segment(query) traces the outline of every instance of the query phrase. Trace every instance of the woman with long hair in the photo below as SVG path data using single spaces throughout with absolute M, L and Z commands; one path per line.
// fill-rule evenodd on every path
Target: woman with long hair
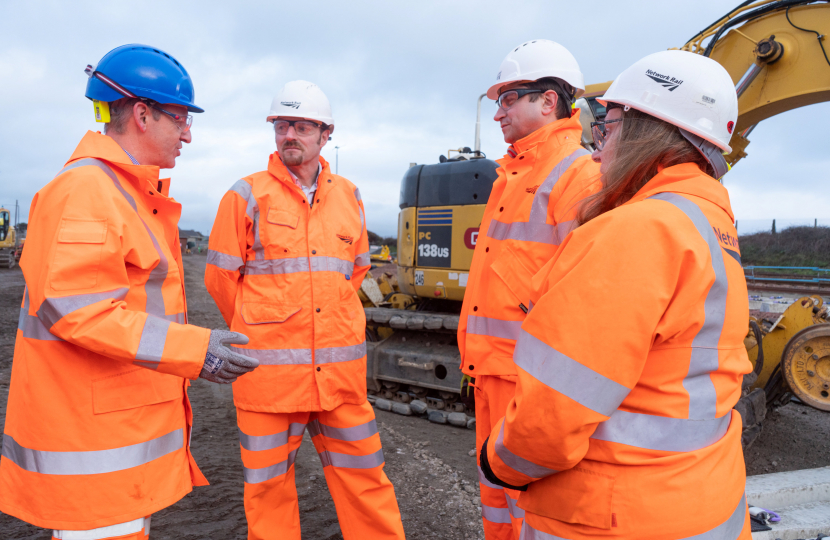
M 748 298 L 729 195 L 717 179 L 729 169 L 722 153 L 731 151 L 729 142 L 737 116 L 737 97 L 729 74 L 715 61 L 689 52 L 667 51 L 647 56 L 622 73 L 602 98 L 608 115 L 592 127 L 601 166 L 603 189 L 582 203 L 578 216 L 580 226 L 566 238 L 555 258 L 534 278 L 532 304 L 513 355 L 519 373 L 517 393 L 503 420 L 497 423 L 482 451 L 481 467 L 490 482 L 523 491 L 517 504 L 526 511 L 522 539 L 588 538 L 749 540 L 740 416 L 732 408 L 740 397 L 742 377 L 752 369 L 742 342 L 747 330 Z

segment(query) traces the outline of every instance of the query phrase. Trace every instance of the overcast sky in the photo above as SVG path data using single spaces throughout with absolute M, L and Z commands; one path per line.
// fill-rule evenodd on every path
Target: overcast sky
M 738 0 L 693 0 L 620 2 L 605 0 L 578 3 L 545 1 L 453 2 L 315 2 L 49 2 L 4 0 L 0 5 L 0 180 L 0 205 L 21 201 L 21 221 L 27 221 L 32 196 L 60 170 L 86 131 L 96 130 L 91 103 L 84 97 L 86 64 L 95 65 L 109 50 L 126 43 L 150 44 L 174 55 L 186 68 L 195 82 L 196 102 L 208 112 L 194 116 L 193 143 L 184 148 L 172 175 L 172 195 L 184 206 L 180 227 L 209 232 L 221 196 L 238 178 L 264 169 L 274 147 L 273 132 L 265 120 L 273 95 L 289 80 L 304 79 L 317 83 L 331 100 L 337 130 L 322 155 L 334 165 L 336 144 L 339 148 L 339 172 L 357 184 L 363 194 L 369 229 L 383 235 L 395 235 L 400 181 L 410 162 L 433 163 L 450 148 L 473 146 L 476 98 L 492 84 L 502 59 L 514 46 L 539 37 L 561 42 L 577 56 L 588 83 L 607 81 L 644 55 L 680 45 L 723 14 Z M 725 179 L 739 223 L 762 223 L 829 218 L 830 158 L 827 151 L 829 103 L 785 113 L 760 124 L 750 137 L 749 154 Z M 502 157 L 506 146 L 492 117 L 496 107 L 488 100 L 482 108 L 482 150 L 491 158 Z

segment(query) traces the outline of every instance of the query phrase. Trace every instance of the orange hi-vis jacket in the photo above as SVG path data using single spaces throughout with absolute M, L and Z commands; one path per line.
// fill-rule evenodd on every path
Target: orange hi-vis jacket
M 579 201 L 599 189 L 599 165 L 593 162 L 588 151 L 580 145 L 582 131 L 578 111 L 571 118 L 559 120 L 547 125 L 515 143 L 511 152 L 499 160 L 498 177 L 494 183 L 483 217 L 472 263 L 457 333 L 463 372 L 472 376 L 492 375 L 516 376 L 512 353 L 529 303 L 531 278 L 554 254 L 573 226 Z
M 333 174 L 323 157 L 312 208 L 276 152 L 269 157 L 268 169 L 237 181 L 221 201 L 210 239 L 205 283 L 230 328 L 248 336 L 251 342 L 238 348 L 241 353 L 260 360 L 259 368 L 234 382 L 234 405 L 244 410 L 278 413 L 332 410 L 343 403 L 360 404 L 366 400 L 366 367 L 365 316 L 357 292 L 370 265 L 368 239 L 363 205 L 358 189 L 346 179 Z
M 28 238 L 21 264 L 26 286 L 16 339 L 0 467 L 0 510 L 38 526 L 63 530 L 87 530 L 138 519 L 175 503 L 195 486 L 207 484 L 189 453 L 189 434 L 192 416 L 186 393 L 187 379 L 199 377 L 207 350 L 210 330 L 185 324 L 186 305 L 177 226 L 182 205 L 168 197 L 169 179 L 159 179 L 158 167 L 133 165 L 118 144 L 107 136 L 88 131 L 60 174 L 36 194 L 31 205 Z
M 749 540 L 740 416 L 732 408 L 740 397 L 742 376 L 752 370 L 743 343 L 747 325 L 748 297 L 728 195 L 724 187 L 689 163 L 663 169 L 625 204 L 579 227 L 565 240 L 556 256 L 534 279 L 533 306 L 522 328 L 514 356 L 518 374 L 517 393 L 504 418 L 496 424 L 486 446 L 486 458 L 495 476 L 506 484 L 529 487 L 519 498 L 529 539 L 566 538 L 574 540 L 601 537 L 638 539 L 716 538 Z M 601 316 L 613 313 L 613 324 L 600 324 Z

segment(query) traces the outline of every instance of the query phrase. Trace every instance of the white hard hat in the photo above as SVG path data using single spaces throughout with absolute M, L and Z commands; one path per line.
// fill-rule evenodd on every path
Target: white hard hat
M 266 120 L 270 122 L 279 117 L 293 117 L 310 119 L 327 124 L 333 129 L 334 123 L 332 116 L 330 103 L 325 95 L 317 85 L 308 81 L 298 80 L 287 83 L 272 101 L 270 113 Z
M 496 83 L 487 90 L 487 97 L 494 100 L 499 96 L 499 92 L 502 87 L 508 84 L 520 81 L 534 81 L 547 77 L 553 77 L 563 80 L 575 89 L 575 98 L 580 97 L 584 92 L 584 77 L 574 56 L 564 46 L 549 40 L 539 39 L 524 43 L 513 49 L 505 58 L 501 64 L 499 72 L 496 77 Z
M 738 100 L 734 83 L 725 68 L 710 58 L 686 51 L 670 50 L 652 54 L 635 63 L 619 75 L 599 101 L 604 105 L 608 102 L 618 103 L 651 115 L 692 133 L 727 153 L 732 152 L 729 143 L 738 115 Z

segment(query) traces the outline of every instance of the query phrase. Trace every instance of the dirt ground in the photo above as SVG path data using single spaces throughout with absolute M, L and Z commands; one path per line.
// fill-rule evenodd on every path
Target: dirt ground
M 376 410 L 386 462 L 386 471 L 396 489 L 407 538 L 414 540 L 426 539 L 469 540 L 482 538 L 475 458 L 469 454 L 474 447 L 474 431 Z M 156 540 L 241 540 L 247 537 L 242 498 L 243 484 L 235 417 L 230 388 L 197 380 L 190 391 L 195 418 L 192 442 L 194 456 L 212 485 L 199 488 L 176 504 L 153 516 L 152 538 Z M 792 403 L 768 414 L 761 437 L 747 453 L 748 475 L 830 466 L 830 415 Z M 304 538 L 324 540 L 342 538 L 333 504 L 326 487 L 322 468 L 307 434 L 296 459 L 296 476 Z M 0 418 L 5 415 L 17 322 L 24 284 L 20 268 L 0 270 Z M 225 328 L 220 314 L 205 290 L 202 280 L 206 258 L 194 255 L 184 258 L 190 323 L 213 328 Z M 0 539 L 49 539 L 50 533 L 0 513 Z

